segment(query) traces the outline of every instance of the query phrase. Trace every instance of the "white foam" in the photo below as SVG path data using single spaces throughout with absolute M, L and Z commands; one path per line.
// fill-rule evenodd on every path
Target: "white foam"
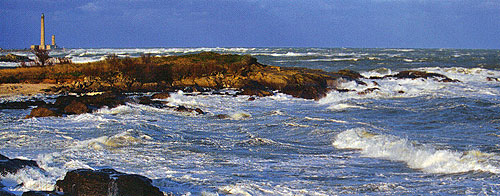
M 419 145 L 414 142 L 405 139 L 390 135 L 371 133 L 361 128 L 350 129 L 340 133 L 336 136 L 333 144 L 336 148 L 343 149 L 359 149 L 362 155 L 369 157 L 386 159 L 396 161 L 401 161 L 405 163 L 411 168 L 421 170 L 428 173 L 457 173 L 473 171 L 479 171 L 495 173 L 500 173 L 500 168 L 498 164 L 499 156 L 495 154 L 481 152 L 476 150 L 461 152 L 446 150 L 438 150 L 428 145 Z
M 3 183 L 8 191 L 23 192 L 32 190 L 43 191 L 50 191 L 54 190 L 56 178 L 54 176 L 46 175 L 42 170 L 35 168 L 28 167 L 20 170 L 15 174 L 8 173 L 8 174 L 2 177 L 2 185 Z M 21 184 L 23 186 L 17 186 Z
M 121 105 L 117 107 L 113 108 L 110 109 L 106 107 L 104 108 L 99 109 L 96 113 L 101 114 L 109 114 L 113 115 L 124 114 L 136 114 L 140 113 L 135 109 L 137 108 L 132 107 L 128 104 L 126 105 Z
M 350 104 L 342 103 L 337 103 L 339 104 L 334 104 L 328 107 L 327 108 L 327 109 L 337 111 L 343 111 L 349 109 L 367 109 L 364 107 Z
M 263 183 L 239 183 L 232 185 L 223 186 L 218 188 L 220 193 L 221 191 L 223 194 L 238 195 L 244 196 L 263 195 L 301 195 L 322 196 L 331 195 L 331 194 L 319 192 L 303 189 L 296 189 L 289 187 L 285 185 L 273 185 L 269 183 L 261 182 Z
M 229 115 L 231 120 L 242 120 L 251 118 L 252 116 L 251 114 L 244 112 L 236 112 L 234 113 L 233 113 Z
M 306 117 L 303 119 L 314 121 L 326 121 L 338 123 L 349 123 L 346 121 L 334 119 L 326 119 L 318 118 L 310 117 Z
M 133 130 L 132 129 L 110 136 L 103 136 L 96 138 L 91 139 L 82 141 L 76 143 L 76 147 L 84 148 L 87 147 L 87 148 L 99 151 L 106 149 L 113 149 L 140 144 L 148 140 L 152 140 L 151 137 L 139 131 Z

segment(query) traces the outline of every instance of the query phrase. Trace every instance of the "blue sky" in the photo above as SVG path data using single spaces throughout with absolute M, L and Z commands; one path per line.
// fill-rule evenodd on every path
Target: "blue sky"
M 0 0 L 0 48 L 25 48 L 39 43 L 40 19 L 41 12 L 46 14 L 46 40 L 50 40 L 50 35 L 55 34 L 58 45 L 71 48 L 120 47 L 312 47 L 401 48 L 500 48 L 500 0 L 295 0 L 127 0 L 95 0 L 91 1 L 77 0 Z

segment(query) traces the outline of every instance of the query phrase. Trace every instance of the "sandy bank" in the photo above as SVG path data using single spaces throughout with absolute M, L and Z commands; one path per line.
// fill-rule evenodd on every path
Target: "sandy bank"
M 52 87 L 57 86 L 57 84 L 46 84 L 42 83 L 38 84 L 18 83 L 14 83 L 16 84 L 0 84 L 0 97 L 14 96 L 17 95 L 25 95 L 46 94 L 51 94 L 49 91 L 49 93 L 44 91 L 45 89 L 49 89 Z

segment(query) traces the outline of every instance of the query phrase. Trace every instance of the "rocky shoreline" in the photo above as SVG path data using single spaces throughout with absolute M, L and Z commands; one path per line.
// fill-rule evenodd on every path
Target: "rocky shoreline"
M 75 169 L 77 170 L 68 171 L 63 180 L 57 180 L 55 189 L 51 191 L 29 191 L 22 194 L 24 196 L 58 196 L 67 195 L 76 196 L 93 195 L 136 196 L 156 196 L 171 195 L 171 193 L 165 194 L 161 192 L 159 188 L 152 185 L 152 180 L 144 176 L 119 172 L 113 169 L 101 169 L 97 170 L 85 169 Z M 2 176 L 9 173 L 14 174 L 20 170 L 28 167 L 36 169 L 42 170 L 34 160 L 11 159 L 0 154 L 0 173 Z M 0 195 L 10 196 L 14 194 L 4 190 L 0 189 Z M 0 183 L 0 188 L 5 187 Z
M 26 118 L 39 117 L 60 116 L 92 112 L 103 107 L 111 108 L 128 103 L 137 103 L 162 108 L 169 108 L 181 112 L 194 112 L 198 114 L 205 114 L 200 108 L 188 108 L 184 106 L 167 106 L 165 101 L 157 100 L 168 98 L 169 94 L 178 91 L 217 94 L 224 89 L 233 89 L 238 92 L 232 96 L 246 95 L 250 96 L 249 101 L 253 100 L 257 97 L 271 96 L 278 92 L 286 94 L 299 98 L 319 100 L 331 91 L 350 92 L 357 90 L 342 88 L 342 84 L 351 81 L 368 88 L 357 93 L 361 95 L 380 90 L 378 83 L 374 82 L 369 85 L 360 80 L 366 78 L 357 72 L 349 70 L 342 70 L 335 72 L 330 72 L 301 68 L 279 67 L 260 64 L 256 59 L 250 56 L 233 55 L 204 52 L 199 54 L 168 57 L 156 57 L 144 56 L 136 59 L 111 57 L 103 61 L 84 64 L 61 64 L 45 67 L 28 67 L 6 70 L 0 70 L 0 84 L 5 82 L 26 83 L 58 83 L 47 86 L 46 93 L 60 94 L 54 103 L 46 103 L 40 100 L 32 100 L 21 102 L 6 102 L 0 103 L 0 109 L 25 109 L 36 106 Z M 460 82 L 440 74 L 410 70 L 391 75 L 367 78 L 373 80 L 389 78 L 402 79 L 433 79 L 440 82 Z M 155 95 L 132 98 L 125 95 L 144 92 L 159 92 Z

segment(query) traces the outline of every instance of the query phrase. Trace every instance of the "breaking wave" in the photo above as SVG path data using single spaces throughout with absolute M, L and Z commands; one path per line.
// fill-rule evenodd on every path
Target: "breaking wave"
M 411 168 L 421 170 L 428 173 L 443 173 L 448 174 L 475 171 L 489 172 L 497 174 L 500 173 L 500 167 L 498 166 L 499 156 L 492 153 L 486 153 L 475 150 L 461 152 L 449 150 L 439 150 L 427 145 L 421 145 L 409 140 L 390 135 L 372 133 L 360 128 L 346 130 L 338 134 L 333 143 L 334 147 L 341 149 L 356 149 L 360 150 L 361 154 L 368 157 L 385 159 L 395 161 L 401 161 L 405 163 Z

